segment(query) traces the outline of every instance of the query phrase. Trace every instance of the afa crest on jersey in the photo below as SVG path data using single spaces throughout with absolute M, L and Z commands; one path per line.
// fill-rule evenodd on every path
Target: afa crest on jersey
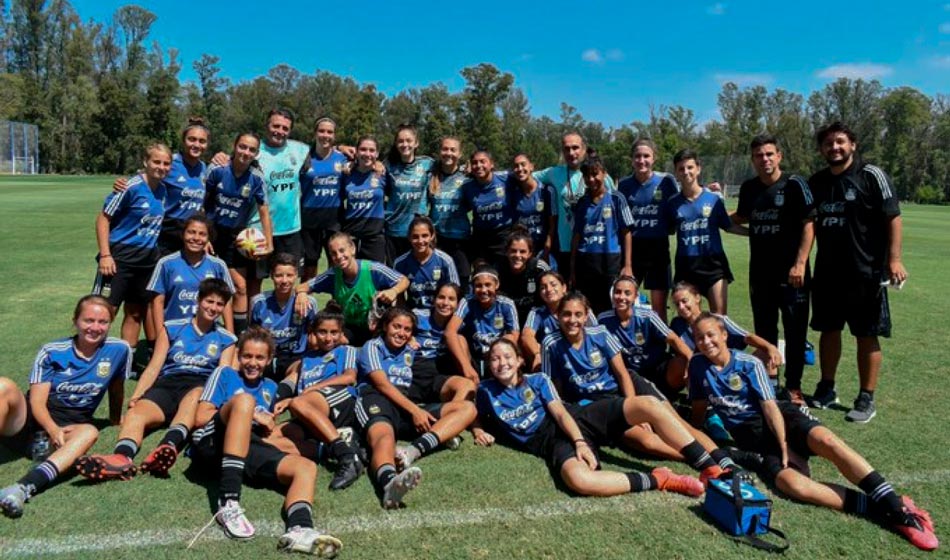
M 420 166 L 416 166 L 413 170 L 413 175 L 418 177 L 423 175 L 426 171 Z
M 442 276 L 442 272 L 441 268 L 437 268 L 433 270 L 433 279 L 438 282 L 440 280 Z
M 504 326 L 504 317 L 499 313 L 497 313 L 496 315 L 495 313 L 493 325 L 495 329 L 502 329 Z
M 404 362 L 406 366 L 411 366 L 412 364 L 412 354 L 411 352 L 407 352 L 404 356 Z
M 241 197 L 245 198 L 249 198 L 251 192 L 251 188 L 250 185 L 244 185 L 241 190 Z
M 706 218 L 710 217 L 712 212 L 712 205 L 708 204 L 704 204 L 702 208 L 702 215 L 705 219 Z
M 728 386 L 734 391 L 738 391 L 742 389 L 743 384 L 742 380 L 740 376 L 736 374 L 733 374 L 728 377 L 727 382 Z
M 535 211 L 538 212 L 542 212 L 544 209 L 544 202 L 540 200 L 536 202 L 535 207 Z
M 780 192 L 776 194 L 774 198 L 774 202 L 775 206 L 780 207 L 784 206 L 784 193 Z
M 272 401 L 273 397 L 273 395 L 268 391 L 263 391 L 262 393 L 262 397 L 265 403 L 266 403 L 269 407 Z
M 602 213 L 603 217 L 603 218 L 607 219 L 611 218 L 612 214 L 612 209 L 610 206 L 605 206 Z
M 526 289 L 528 293 L 532 294 L 536 292 L 536 283 L 535 279 L 531 278 L 528 281 Z
M 333 354 L 329 352 L 322 357 L 324 363 L 328 363 L 333 360 Z
M 374 175 L 370 180 L 370 184 L 371 188 L 378 188 L 379 186 L 379 178 Z
M 103 378 L 108 377 L 111 369 L 111 362 L 107 361 L 101 361 L 97 364 L 97 368 L 96 372 L 98 377 Z
M 603 356 L 599 350 L 595 350 L 590 353 L 590 359 L 593 366 L 598 367 L 603 364 Z
M 378 414 L 382 411 L 378 405 L 372 404 L 368 409 L 369 414 Z
M 847 201 L 852 201 L 856 200 L 856 192 L 854 189 L 848 188 L 845 193 L 844 196 Z
M 207 354 L 212 357 L 216 356 L 218 353 L 218 346 L 216 343 L 212 343 L 207 346 Z
M 635 336 L 635 341 L 637 345 L 641 345 L 642 346 L 645 342 L 645 338 L 644 334 L 640 331 L 636 331 Z
M 530 403 L 534 401 L 535 395 L 533 391 L 530 387 L 529 387 L 524 390 L 523 395 L 524 400 L 526 403 Z
M 343 166 L 342 162 L 335 162 L 333 165 L 333 169 L 335 173 L 341 173 L 343 170 Z
M 496 197 L 500 198 L 504 197 L 504 188 L 499 186 L 500 187 L 496 187 L 495 192 Z
M 661 190 L 657 189 L 656 189 L 653 194 L 652 198 L 654 202 L 660 202 L 662 199 L 663 194 Z

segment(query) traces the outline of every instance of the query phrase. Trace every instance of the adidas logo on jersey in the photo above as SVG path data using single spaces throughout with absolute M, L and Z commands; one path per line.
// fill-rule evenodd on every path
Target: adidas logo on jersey
M 188 181 L 187 180 L 184 175 L 180 175 L 177 180 L 176 182 L 180 183 L 184 183 Z
M 148 201 L 143 201 L 143 202 L 140 206 L 141 209 L 149 209 L 150 207 L 150 205 Z
M 182 347 L 184 347 L 184 345 L 183 341 L 179 340 L 175 342 L 176 343 L 172 346 L 175 348 Z
M 173 279 L 174 284 L 175 283 L 181 283 L 184 281 L 182 277 L 179 275 Z
M 270 317 L 268 317 L 264 319 L 263 323 L 266 324 L 272 324 L 273 321 L 272 320 Z

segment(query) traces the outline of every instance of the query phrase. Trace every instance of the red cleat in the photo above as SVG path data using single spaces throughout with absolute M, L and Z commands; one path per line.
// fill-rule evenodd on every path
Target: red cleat
M 155 476 L 164 478 L 168 477 L 168 472 L 176 462 L 178 454 L 177 448 L 170 444 L 166 443 L 158 446 L 149 454 L 141 465 L 140 470 Z
M 679 475 L 672 472 L 669 468 L 663 467 L 653 469 L 652 474 L 657 481 L 659 490 L 672 492 L 688 496 L 697 497 L 701 495 L 705 492 L 705 484 L 696 478 L 688 475 Z
M 713 465 L 704 469 L 700 474 L 699 479 L 704 487 L 708 485 L 708 481 L 712 479 L 717 479 L 721 477 L 726 471 L 717 465 Z
M 902 500 L 904 505 L 903 514 L 894 524 L 894 528 L 920 550 L 931 551 L 938 548 L 939 542 L 935 534 L 932 520 L 929 513 L 921 508 L 917 507 L 909 497 L 903 495 Z
M 111 454 L 107 455 L 86 455 L 77 460 L 76 467 L 79 474 L 88 479 L 99 481 L 116 479 L 129 480 L 136 475 L 137 468 L 130 458 L 121 454 Z

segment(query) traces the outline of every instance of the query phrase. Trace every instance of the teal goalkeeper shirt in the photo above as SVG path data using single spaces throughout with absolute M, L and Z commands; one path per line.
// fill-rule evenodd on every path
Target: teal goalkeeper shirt
M 263 171 L 267 191 L 270 216 L 273 224 L 273 235 L 277 236 L 295 233 L 301 229 L 301 187 L 299 177 L 300 170 L 309 157 L 309 148 L 306 144 L 292 140 L 287 140 L 285 145 L 280 147 L 271 147 L 262 141 L 258 160 Z M 259 216 L 255 215 L 253 222 L 259 222 Z

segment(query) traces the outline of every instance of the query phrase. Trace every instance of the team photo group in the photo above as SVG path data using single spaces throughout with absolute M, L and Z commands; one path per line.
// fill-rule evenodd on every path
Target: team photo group
M 337 144 L 334 119 L 318 118 L 309 144 L 289 139 L 298 122 L 290 111 L 277 108 L 262 116 L 262 130 L 235 135 L 230 153 L 208 153 L 211 132 L 201 118 L 190 118 L 175 149 L 159 143 L 144 146 L 141 173 L 104 187 L 105 202 L 95 220 L 98 268 L 92 293 L 79 298 L 72 317 L 75 333 L 40 347 L 26 388 L 0 377 L 0 443 L 34 460 L 21 479 L 0 484 L 0 511 L 15 519 L 57 481 L 75 474 L 99 483 L 174 475 L 181 460 L 207 473 L 218 487 L 213 520 L 230 539 L 251 539 L 256 533 L 240 502 L 243 484 L 265 485 L 285 495 L 280 514 L 286 526 L 277 548 L 332 558 L 344 544 L 313 524 L 318 464 L 330 470 L 329 490 L 344 491 L 366 474 L 383 509 L 407 508 L 410 492 L 422 483 L 425 456 L 466 445 L 503 445 L 543 459 L 556 483 L 575 496 L 607 496 L 656 490 L 699 498 L 714 481 L 752 480 L 754 473 L 783 497 L 861 516 L 892 530 L 923 551 L 939 547 L 931 516 L 812 414 L 840 403 L 835 383 L 845 326 L 854 340 L 860 389 L 844 418 L 858 424 L 872 422 L 882 354 L 879 338 L 892 335 L 888 292 L 905 284 L 900 207 L 887 173 L 861 159 L 860 141 L 846 123 L 832 122 L 818 130 L 814 145 L 828 165 L 806 178 L 782 171 L 782 140 L 765 133 L 745 140 L 755 175 L 740 185 L 737 209 L 728 211 L 720 185 L 703 181 L 701 155 L 685 147 L 673 156 L 673 175 L 653 170 L 658 148 L 647 138 L 630 145 L 631 174 L 615 181 L 595 149 L 578 132 L 562 135 L 562 165 L 536 170 L 530 153 L 499 162 L 487 151 L 445 136 L 433 157 L 419 153 L 418 130 L 401 124 L 392 138 L 361 137 L 353 146 Z M 654 460 L 683 463 L 682 469 L 603 470 L 599 450 L 607 446 Z M 747 274 L 754 328 L 739 327 L 727 314 L 733 274 Z M 92 419 L 107 396 L 109 420 L 119 428 L 112 454 L 90 453 L 100 434 Z M 749 270 L 733 272 L 723 246 L 723 232 L 749 237 Z M 812 480 L 808 461 L 815 455 L 829 461 L 851 485 Z M 821 378 L 813 390 L 803 393 L 802 372 L 816 354 Z M 142 447 L 146 436 L 160 431 L 158 445 Z M 807 337 L 810 328 L 820 334 L 814 353 Z M 120 337 L 108 336 L 121 311 Z

